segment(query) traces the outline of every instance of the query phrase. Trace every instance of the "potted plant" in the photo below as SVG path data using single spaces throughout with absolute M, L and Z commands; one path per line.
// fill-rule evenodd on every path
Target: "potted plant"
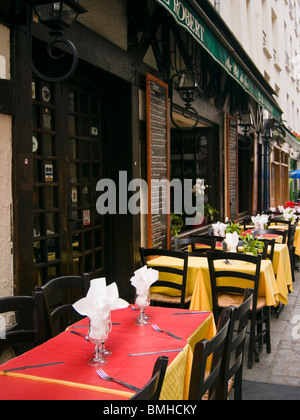
M 254 238 L 251 234 L 247 234 L 246 237 L 244 237 L 240 236 L 244 243 L 243 248 L 243 252 L 244 254 L 248 253 L 252 253 L 255 256 L 262 253 L 264 250 L 265 245 L 263 241 L 259 241 L 259 240 Z
M 183 215 L 182 214 L 178 215 L 171 213 L 171 234 L 173 237 L 178 238 L 182 228 L 184 225 Z
M 237 232 L 239 236 L 240 235 L 242 230 L 241 229 L 240 225 L 238 224 L 236 224 L 232 222 L 230 222 L 230 223 L 227 227 L 225 232 L 226 234 L 228 233 L 232 233 Z
M 214 216 L 215 214 L 219 214 L 219 211 L 214 208 L 209 204 L 206 204 L 204 207 L 204 215 L 208 222 L 212 222 L 214 220 Z

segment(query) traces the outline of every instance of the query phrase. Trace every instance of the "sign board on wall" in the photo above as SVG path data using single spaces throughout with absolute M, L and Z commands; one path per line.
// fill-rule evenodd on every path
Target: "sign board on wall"
M 148 192 L 148 248 L 158 248 L 170 249 L 170 208 L 169 203 L 170 199 L 168 191 L 166 196 L 163 196 L 164 192 L 163 189 L 156 190 L 158 183 L 151 181 L 158 180 L 170 180 L 170 145 L 169 112 L 168 85 L 147 73 L 147 89 L 146 93 L 147 97 L 147 170 Z M 162 202 L 168 202 L 168 214 L 162 210 Z
M 239 204 L 238 181 L 238 121 L 234 116 L 226 115 L 226 152 L 225 156 L 226 162 L 225 161 L 226 175 L 226 187 L 227 209 L 226 213 L 227 217 L 231 220 L 237 221 L 239 218 Z

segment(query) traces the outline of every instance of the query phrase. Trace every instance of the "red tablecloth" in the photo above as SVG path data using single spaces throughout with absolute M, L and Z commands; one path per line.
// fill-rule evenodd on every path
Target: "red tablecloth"
M 132 395 L 131 391 L 115 383 L 102 381 L 95 372 L 97 368 L 88 366 L 87 361 L 92 357 L 95 345 L 67 331 L 40 346 L 5 364 L 0 367 L 0 399 L 123 399 L 127 399 Z M 208 322 L 212 315 L 207 313 L 194 315 L 170 315 L 174 313 L 187 312 L 173 309 L 151 307 L 146 310 L 151 317 L 151 323 L 157 323 L 162 329 L 166 329 L 183 338 L 182 342 L 162 333 L 155 332 L 151 326 L 135 326 L 135 319 L 138 313 L 129 308 L 112 312 L 112 322 L 118 322 L 122 324 L 114 326 L 106 343 L 106 348 L 112 351 L 112 355 L 108 357 L 108 364 L 103 367 L 109 375 L 141 388 L 150 380 L 155 362 L 160 355 L 152 355 L 132 357 L 127 354 L 186 348 L 189 339 L 202 323 Z M 3 370 L 53 362 L 67 362 L 61 365 L 18 371 L 3 375 Z M 170 358 L 169 365 L 173 362 L 180 352 L 165 354 Z M 74 330 L 82 333 L 87 334 L 87 327 Z M 76 325 L 87 325 L 87 319 Z M 121 395 L 114 395 L 115 391 L 121 391 Z M 85 389 L 85 386 L 98 388 Z M 60 381 L 67 381 L 67 383 L 60 383 Z M 53 381 L 58 383 L 48 382 Z

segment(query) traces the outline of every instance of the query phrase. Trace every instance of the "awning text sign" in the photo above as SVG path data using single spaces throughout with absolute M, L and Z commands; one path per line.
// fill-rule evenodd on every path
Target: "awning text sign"
M 248 93 L 262 106 L 270 112 L 277 120 L 281 121 L 281 112 L 266 96 L 250 77 L 241 67 L 230 53 L 217 37 L 210 29 L 186 0 L 156 0 L 156 2 L 160 4 L 169 11 L 179 25 L 185 28 L 207 51 Z

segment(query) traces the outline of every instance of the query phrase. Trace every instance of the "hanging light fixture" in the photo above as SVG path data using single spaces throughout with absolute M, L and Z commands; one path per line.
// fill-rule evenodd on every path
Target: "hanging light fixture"
M 182 130 L 192 130 L 198 125 L 200 117 L 197 111 L 192 106 L 192 104 L 195 100 L 195 95 L 199 88 L 195 73 L 192 67 L 190 67 L 177 74 L 172 77 L 171 96 L 171 118 L 174 125 L 178 128 Z M 180 126 L 174 121 L 173 114 L 173 88 L 178 92 L 182 101 L 185 102 L 185 107 L 182 112 L 182 114 L 185 118 L 189 118 L 190 116 L 194 116 L 196 121 L 194 125 L 190 127 L 186 127 Z
M 80 5 L 78 1 L 74 0 L 68 0 L 52 2 L 45 0 L 26 0 L 26 3 L 32 6 L 39 19 L 40 22 L 51 29 L 55 30 L 62 30 L 67 28 L 71 26 L 73 22 L 77 19 L 78 15 L 86 12 L 86 10 Z
M 250 111 L 246 111 L 248 112 L 243 113 L 240 119 L 239 125 L 243 131 L 246 136 L 251 127 L 252 125 L 253 127 L 253 120 L 252 115 Z
M 198 84 L 195 75 L 194 71 L 191 69 L 187 70 L 185 70 L 180 73 L 179 76 L 177 84 L 176 83 L 175 88 L 178 92 L 182 100 L 182 101 L 186 103 L 186 108 L 190 108 L 191 107 L 191 103 L 194 102 L 195 98 L 195 94 L 198 88 Z
M 271 155 L 272 151 L 272 145 L 271 145 L 273 138 L 273 132 L 271 122 L 270 120 L 267 120 L 264 126 L 263 136 L 264 144 L 264 150 L 265 148 L 263 155 L 268 157 Z
M 251 148 L 253 143 L 253 139 L 252 138 L 249 134 L 250 129 L 253 125 L 253 119 L 252 114 L 250 110 L 248 110 L 242 114 L 239 121 L 239 125 L 241 128 L 244 134 L 244 138 L 243 139 L 239 141 L 239 148 L 245 150 L 247 150 Z
M 55 82 L 68 79 L 75 71 L 78 63 L 78 54 L 75 45 L 69 40 L 64 37 L 62 31 L 70 27 L 80 14 L 87 12 L 87 10 L 81 6 L 77 0 L 66 0 L 53 2 L 48 0 L 22 0 L 27 6 L 27 33 L 28 53 L 30 65 L 34 73 L 40 78 L 49 82 Z M 49 77 L 42 74 L 37 69 L 32 59 L 32 30 L 33 10 L 38 18 L 39 22 L 51 29 L 50 35 L 54 38 L 48 45 L 47 51 L 50 57 L 56 60 L 61 58 L 66 54 L 55 55 L 53 52 L 53 47 L 62 44 L 66 45 L 69 49 L 73 58 L 72 65 L 69 71 L 61 77 Z

